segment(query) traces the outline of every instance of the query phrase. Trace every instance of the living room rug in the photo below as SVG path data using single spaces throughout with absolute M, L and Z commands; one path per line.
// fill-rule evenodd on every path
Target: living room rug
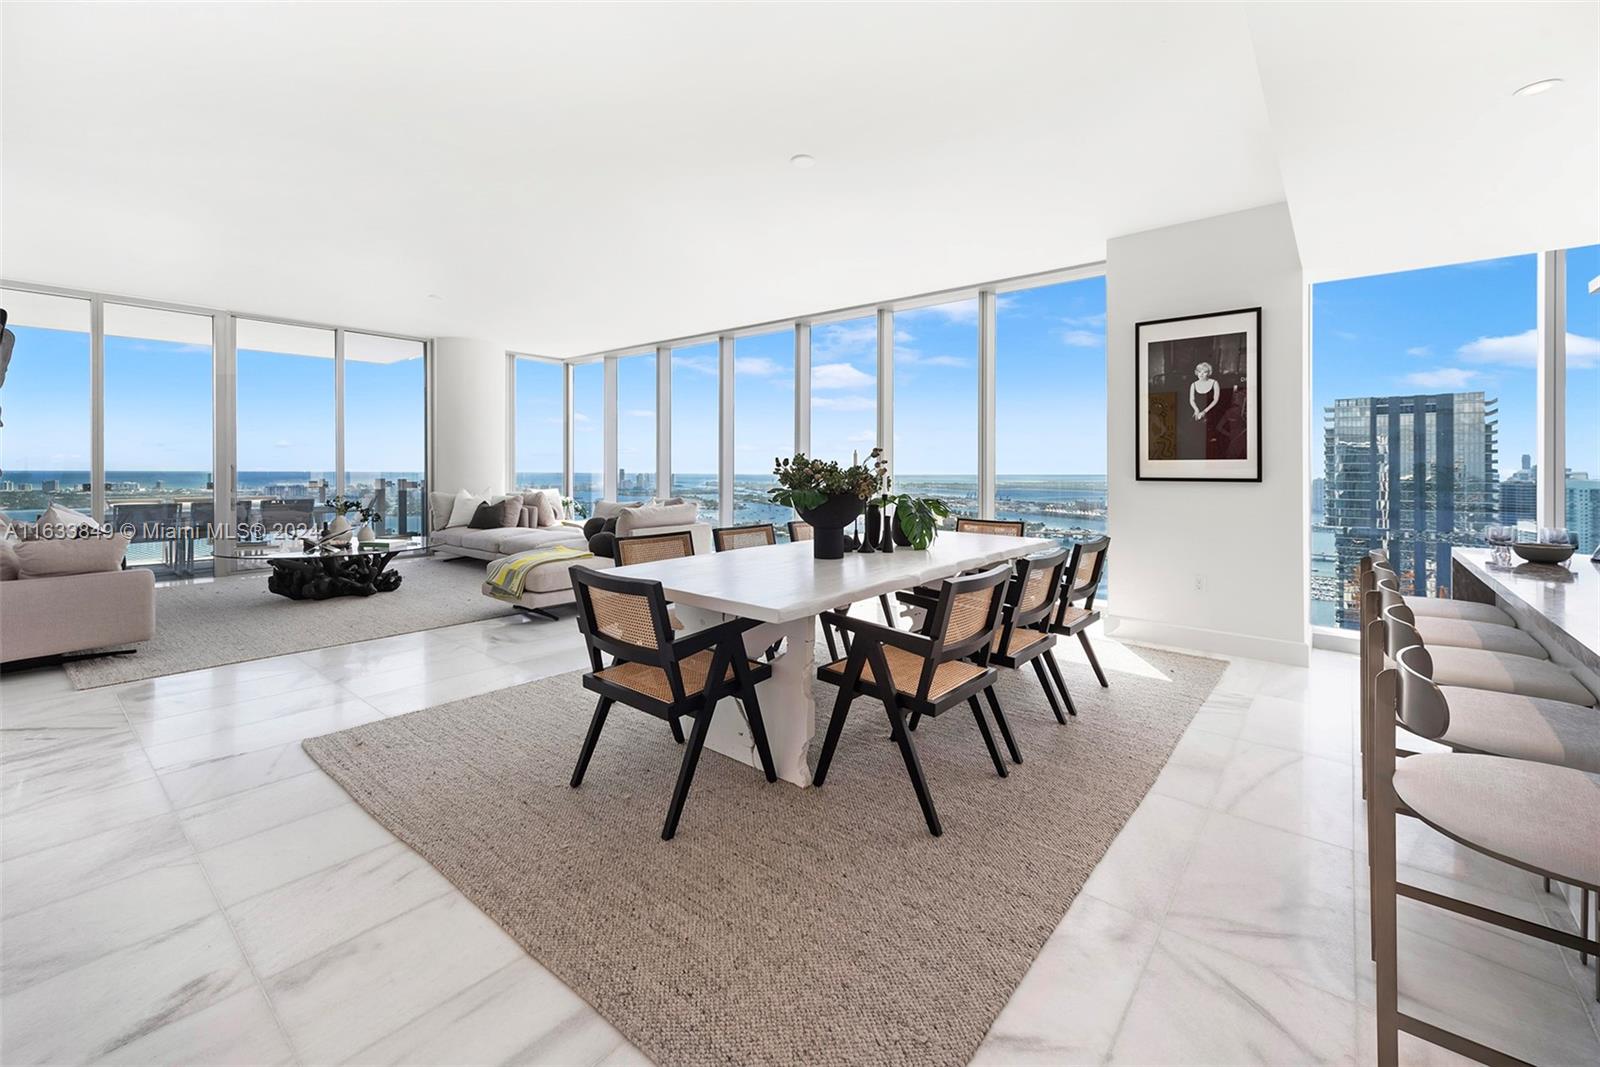
M 998 691 L 1026 762 L 997 777 L 971 716 L 963 707 L 922 724 L 914 736 L 946 833 L 929 836 L 880 704 L 856 701 L 824 789 L 765 783 L 758 771 L 708 752 L 702 759 L 674 841 L 658 837 L 682 753 L 663 722 L 622 706 L 612 710 L 581 789 L 567 786 L 594 704 L 574 672 L 305 741 L 304 748 L 357 802 L 452 881 L 464 894 L 655 1061 L 665 1065 L 829 1063 L 966 1064 L 1085 881 L 1150 787 L 1179 737 L 1222 674 L 1223 662 L 1132 647 L 1139 669 L 1112 670 L 1104 691 L 1070 648 L 1061 659 L 1081 715 L 1057 725 L 1033 676 L 1003 671 Z M 818 683 L 815 759 L 836 690 Z
M 425 557 L 396 560 L 392 566 L 404 576 L 400 587 L 391 592 L 318 601 L 294 601 L 267 591 L 267 569 L 203 583 L 161 586 L 156 589 L 156 629 L 154 639 L 139 645 L 135 655 L 102 657 L 69 662 L 64 666 L 74 688 L 80 690 L 500 617 L 512 609 L 481 594 L 485 565 L 478 560 Z

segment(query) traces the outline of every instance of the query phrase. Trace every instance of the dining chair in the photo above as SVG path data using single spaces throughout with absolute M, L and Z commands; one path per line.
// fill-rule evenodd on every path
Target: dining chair
M 1396 747 L 1394 723 L 1423 738 L 1438 739 L 1449 733 L 1454 706 L 1433 678 L 1429 652 L 1418 644 L 1397 650 L 1392 666 L 1381 671 L 1376 682 L 1372 736 L 1373 768 L 1368 817 L 1372 948 L 1376 969 L 1377 1058 L 1380 1067 L 1398 1064 L 1398 1039 L 1401 1031 L 1490 1065 L 1522 1062 L 1509 1054 L 1399 1010 L 1398 900 L 1404 897 L 1586 955 L 1600 953 L 1600 942 L 1589 937 L 1589 896 L 1600 891 L 1600 776 L 1569 767 L 1492 755 L 1453 753 L 1399 754 Z M 1583 932 L 1577 935 L 1400 881 L 1395 845 L 1397 816 L 1413 817 L 1464 847 L 1523 870 L 1578 887 L 1584 892 Z
M 956 519 L 955 531 L 1020 537 L 1024 535 L 1025 524 L 1021 521 L 1005 520 L 987 520 L 963 516 Z M 938 599 L 940 592 L 940 582 L 934 582 L 895 592 L 895 600 L 909 607 L 921 609 L 924 630 L 928 619 L 927 613 Z M 897 625 L 887 594 L 879 598 L 886 618 L 891 626 Z
M 1093 607 L 1099 585 L 1103 578 L 1110 540 L 1107 535 L 1093 540 L 1074 543 L 1070 560 L 1063 572 L 1062 589 L 1055 616 L 1049 627 L 1052 633 L 1069 637 L 1076 636 L 1101 687 L 1108 688 L 1109 683 L 1089 640 L 1088 629 L 1101 619 L 1101 614 Z M 1067 702 L 1070 711 L 1071 702 L 1069 697 Z M 1062 695 L 1067 695 L 1063 684 Z M 1073 604 L 1081 599 L 1081 605 Z
M 814 530 L 810 523 L 797 520 L 792 520 L 786 523 L 789 538 L 791 542 L 798 541 L 810 541 L 814 539 Z
M 1058 687 L 1070 714 L 1076 715 L 1053 652 L 1057 637 L 1046 629 L 1055 611 L 1069 554 L 1065 547 L 1057 547 L 1018 561 L 1005 597 L 1001 623 L 990 646 L 988 662 L 996 666 L 1016 670 L 1031 664 L 1054 715 L 1061 724 L 1067 723 L 1053 687 Z M 1015 762 L 1022 762 L 991 688 L 986 696 Z
M 930 833 L 938 837 L 943 831 L 905 715 L 934 717 L 964 703 L 970 708 L 999 777 L 1009 775 L 977 697 L 994 684 L 997 671 L 986 662 L 998 626 L 1006 587 L 1011 571 L 1010 565 L 1000 565 L 981 572 L 950 579 L 942 586 L 929 635 L 916 634 L 837 613 L 826 613 L 834 624 L 851 634 L 849 656 L 818 668 L 817 677 L 839 689 L 813 780 L 815 787 L 824 785 L 852 702 L 862 696 L 881 700 Z
M 956 532 L 966 532 L 1021 537 L 1025 532 L 1025 522 L 1018 520 L 993 520 L 968 517 L 957 517 L 955 527 Z
M 714 549 L 720 552 L 776 544 L 775 527 L 770 523 L 715 528 L 712 532 Z
M 618 567 L 661 560 L 689 557 L 695 554 L 692 535 L 687 531 L 669 533 L 629 535 L 617 538 L 615 542 L 615 560 Z
M 731 696 L 741 703 L 768 782 L 777 780 L 755 686 L 771 676 L 771 666 L 747 658 L 742 634 L 758 624 L 753 620 L 736 619 L 674 639 L 661 583 L 576 566 L 570 570 L 578 609 L 578 619 L 591 663 L 581 682 L 599 698 L 570 783 L 574 789 L 580 786 L 611 707 L 619 703 L 667 721 L 677 742 L 685 742 L 678 719 L 689 715 L 693 720 L 662 832 L 663 841 L 674 836 L 718 701 Z M 603 655 L 613 657 L 609 666 L 604 665 Z

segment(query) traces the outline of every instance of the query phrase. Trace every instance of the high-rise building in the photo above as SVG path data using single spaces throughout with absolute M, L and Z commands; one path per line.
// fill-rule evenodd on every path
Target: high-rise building
M 1521 467 L 1500 483 L 1499 517 L 1502 524 L 1513 525 L 1523 521 L 1535 521 L 1537 513 L 1537 468 L 1532 465 L 1530 455 L 1524 453 L 1521 458 Z
M 1360 559 L 1372 549 L 1385 547 L 1407 590 L 1442 596 L 1448 592 L 1451 548 L 1459 544 L 1480 544 L 1484 527 L 1497 521 L 1496 407 L 1482 392 L 1338 399 L 1325 412 L 1325 523 L 1335 531 L 1336 621 L 1341 628 L 1357 628 L 1359 616 L 1356 581 Z
M 1566 527 L 1576 539 L 1580 552 L 1587 554 L 1600 547 L 1600 480 L 1589 478 L 1585 472 L 1569 472 L 1566 481 L 1565 497 Z

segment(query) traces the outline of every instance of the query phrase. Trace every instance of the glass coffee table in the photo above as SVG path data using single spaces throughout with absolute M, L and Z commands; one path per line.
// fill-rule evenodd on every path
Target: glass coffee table
M 295 600 L 320 600 L 348 596 L 366 596 L 398 589 L 404 576 L 388 566 L 396 557 L 428 554 L 431 546 L 425 537 L 412 537 L 342 545 L 320 545 L 298 538 L 283 538 L 260 541 L 232 541 L 214 546 L 213 556 L 224 559 L 268 563 L 272 568 L 267 585 L 270 592 Z

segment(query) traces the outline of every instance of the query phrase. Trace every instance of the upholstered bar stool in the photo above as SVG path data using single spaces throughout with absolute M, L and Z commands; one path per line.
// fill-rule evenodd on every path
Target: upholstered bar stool
M 1409 755 L 1397 762 L 1394 729 L 1374 728 L 1369 831 L 1373 948 L 1377 969 L 1378 1063 L 1384 1067 L 1398 1064 L 1398 1034 L 1402 1031 L 1488 1064 L 1517 1063 L 1513 1056 L 1399 1011 L 1397 910 L 1401 896 L 1585 954 L 1600 952 L 1600 943 L 1588 937 L 1588 900 L 1600 887 L 1600 775 L 1569 767 L 1489 755 L 1452 753 Z M 1398 881 L 1394 822 L 1399 814 L 1412 816 L 1467 848 L 1528 871 L 1580 887 L 1585 895 L 1584 934 L 1575 935 Z M 1450 733 L 1457 703 L 1429 677 L 1434 671 L 1427 649 L 1413 646 L 1398 650 L 1394 665 L 1380 672 L 1375 691 L 1375 727 L 1394 720 L 1415 735 L 1438 741 Z
M 1403 598 L 1406 605 L 1419 618 L 1423 617 L 1495 624 L 1514 627 L 1515 622 L 1510 615 L 1494 605 L 1470 601 L 1418 595 L 1407 595 Z M 1375 550 L 1362 560 L 1357 572 L 1364 578 L 1375 565 L 1395 573 L 1385 553 Z M 1362 585 L 1363 593 L 1368 586 Z

